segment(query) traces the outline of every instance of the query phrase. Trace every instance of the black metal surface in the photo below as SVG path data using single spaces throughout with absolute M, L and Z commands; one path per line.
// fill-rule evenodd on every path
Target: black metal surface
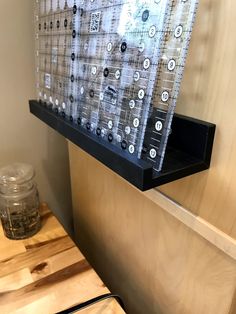
M 170 135 L 162 171 L 154 174 L 152 167 L 146 162 L 140 159 L 134 158 L 127 152 L 122 150 L 107 142 L 80 126 L 66 119 L 34 100 L 30 100 L 30 112 L 85 151 L 121 176 L 135 186 L 143 191 L 193 174 L 197 172 L 205 170 L 209 168 L 214 137 L 215 129 L 215 125 L 210 123 L 179 115 L 174 116 L 172 127 L 172 134 Z
M 125 311 L 124 304 L 120 296 L 115 294 L 110 293 L 102 295 L 99 296 L 84 302 L 80 304 L 74 306 L 68 309 L 61 311 L 55 314 L 69 314 L 76 313 L 95 304 L 111 298 L 113 298 L 120 304 L 121 308 Z

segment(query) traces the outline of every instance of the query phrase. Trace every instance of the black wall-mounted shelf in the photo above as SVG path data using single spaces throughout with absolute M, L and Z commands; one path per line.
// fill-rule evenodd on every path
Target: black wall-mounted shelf
M 60 115 L 45 106 L 34 100 L 29 101 L 31 113 L 64 136 L 72 142 L 91 155 L 142 191 L 144 191 L 193 174 L 208 169 L 210 165 L 211 156 L 215 131 L 215 125 L 211 123 L 175 114 L 172 125 L 172 132 L 169 138 L 168 144 L 162 171 L 158 173 L 154 173 L 151 165 L 144 161 L 133 157 L 127 152 L 122 150 L 108 142 L 105 141 L 89 131 L 78 125 L 64 118 Z

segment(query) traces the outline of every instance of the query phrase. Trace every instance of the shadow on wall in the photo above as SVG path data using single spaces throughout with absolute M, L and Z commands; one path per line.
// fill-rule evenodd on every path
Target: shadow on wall
M 71 190 L 70 182 L 69 161 L 67 142 L 66 139 L 27 113 L 23 116 L 30 120 L 24 120 L 23 126 L 18 126 L 18 134 L 14 131 L 12 135 L 8 136 L 7 141 L 1 140 L 0 168 L 15 162 L 29 163 L 34 167 L 36 174 L 35 180 L 38 187 L 41 202 L 46 202 L 55 215 L 63 225 L 68 233 L 73 239 L 73 220 L 72 213 Z
M 68 233 L 73 234 L 69 166 L 67 144 L 65 139 L 32 116 L 29 112 L 28 99 L 35 99 L 34 46 L 34 1 L 28 0 L 14 1 L 14 10 L 12 10 L 12 2 L 5 0 L 0 0 L 0 36 L 1 40 L 0 59 L 0 88 L 1 92 L 0 97 L 0 167 L 10 164 L 17 161 L 31 164 L 34 168 L 36 172 L 36 179 L 41 201 L 47 202 L 54 213 L 65 227 Z M 9 20 L 9 12 L 11 12 L 11 17 Z
M 43 171 L 44 171 L 47 177 L 49 190 L 51 191 L 51 196 L 54 200 L 54 203 L 58 204 L 58 208 L 51 208 L 53 212 L 59 220 L 73 239 L 73 219 L 72 212 L 71 189 L 70 182 L 69 159 L 67 143 L 67 140 L 59 134 L 53 130 L 47 127 L 47 158 L 44 158 L 42 162 Z

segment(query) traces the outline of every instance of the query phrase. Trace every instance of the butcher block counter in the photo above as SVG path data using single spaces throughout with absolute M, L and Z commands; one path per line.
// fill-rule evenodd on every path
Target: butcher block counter
M 44 204 L 41 209 L 42 221 L 42 228 L 35 236 L 25 240 L 15 241 L 7 239 L 3 234 L 2 228 L 0 225 L 0 314 L 19 313 L 25 314 L 29 313 L 40 314 L 55 313 L 66 309 L 101 295 L 109 293 L 108 289 L 88 263 L 85 258 L 69 237 L 58 221 Z M 107 314 L 120 314 L 124 313 L 117 301 L 113 298 L 109 298 L 79 311 L 78 313 L 85 314 L 89 313 L 94 314 L 102 313 Z

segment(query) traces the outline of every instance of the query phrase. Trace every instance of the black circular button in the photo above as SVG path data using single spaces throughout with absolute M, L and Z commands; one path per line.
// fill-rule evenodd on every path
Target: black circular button
M 73 122 L 73 116 L 70 116 L 70 121 Z
M 127 144 L 126 140 L 123 140 L 121 143 L 121 145 L 122 149 L 126 149 L 127 148 Z
M 87 130 L 90 130 L 91 124 L 90 126 L 90 122 L 87 122 L 86 125 Z
M 72 37 L 75 38 L 76 36 L 76 31 L 74 29 L 72 32 Z
M 110 133 L 108 136 L 108 141 L 111 142 L 113 141 L 113 135 Z
M 60 21 L 58 19 L 56 24 L 57 28 L 60 28 Z
M 72 53 L 71 56 L 72 61 L 76 60 L 75 59 L 75 53 Z
M 44 26 L 44 30 L 46 30 L 47 29 L 47 25 L 45 21 Z
M 107 68 L 105 68 L 103 73 L 105 78 L 106 77 L 109 75 L 109 69 Z
M 78 125 L 81 125 L 81 118 L 79 117 L 78 116 L 77 121 Z
M 75 4 L 73 7 L 73 14 L 76 14 L 77 12 L 77 6 Z
M 126 42 L 122 42 L 120 49 L 121 49 L 121 52 L 125 52 L 127 48 L 127 43 Z
M 90 97 L 93 98 L 94 96 L 94 90 L 92 88 L 89 92 Z
M 67 28 L 68 24 L 68 20 L 66 18 L 64 21 L 64 27 Z
M 73 95 L 70 95 L 70 100 L 72 104 L 74 102 L 74 98 Z
M 53 29 L 53 22 L 51 20 L 50 25 L 50 29 Z
M 142 14 L 142 21 L 145 22 L 148 20 L 149 16 L 149 10 L 145 10 Z
M 71 82 L 73 83 L 75 79 L 73 73 L 71 76 Z
M 96 133 L 99 137 L 101 134 L 101 129 L 98 127 L 96 130 Z

